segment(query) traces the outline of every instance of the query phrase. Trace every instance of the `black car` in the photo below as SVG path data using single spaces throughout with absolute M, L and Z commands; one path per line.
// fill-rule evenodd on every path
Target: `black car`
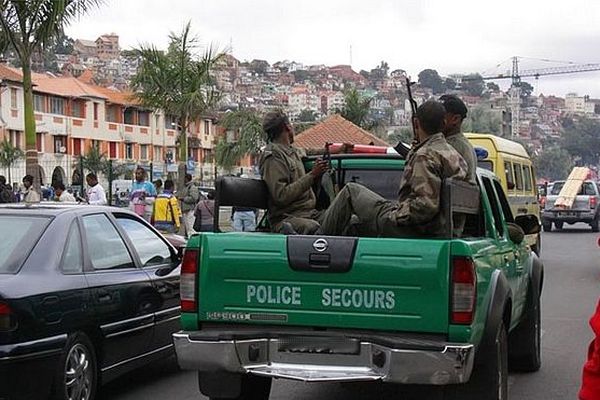
M 99 385 L 148 362 L 174 354 L 171 335 L 179 329 L 179 282 L 181 255 L 172 244 L 137 215 L 125 210 L 107 207 L 46 205 L 42 204 L 29 206 L 17 204 L 0 207 L 0 399 L 58 398 L 83 400 L 92 399 Z

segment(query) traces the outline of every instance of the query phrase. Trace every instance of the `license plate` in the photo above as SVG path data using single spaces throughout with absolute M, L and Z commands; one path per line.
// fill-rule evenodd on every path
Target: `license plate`
M 574 217 L 578 215 L 574 212 L 559 212 L 558 215 L 560 217 Z

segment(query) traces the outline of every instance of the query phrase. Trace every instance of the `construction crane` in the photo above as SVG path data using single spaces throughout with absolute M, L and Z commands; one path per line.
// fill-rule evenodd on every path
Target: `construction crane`
M 512 59 L 512 69 L 510 74 L 501 74 L 482 76 L 483 80 L 512 79 L 510 91 L 510 107 L 512 116 L 511 123 L 512 123 L 511 132 L 512 137 L 518 136 L 520 124 L 520 99 L 521 89 L 520 91 L 521 78 L 530 77 L 537 79 L 541 76 L 557 75 L 586 72 L 595 71 L 600 71 L 600 63 L 577 64 L 570 62 L 564 66 L 534 69 L 519 70 L 519 59 L 523 57 L 514 56 Z M 467 78 L 468 81 L 474 78 Z M 540 60 L 543 61 L 552 61 L 550 60 Z

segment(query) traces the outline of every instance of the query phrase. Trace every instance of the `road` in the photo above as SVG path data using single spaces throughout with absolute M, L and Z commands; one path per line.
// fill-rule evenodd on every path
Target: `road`
M 559 232 L 544 233 L 542 256 L 545 266 L 545 281 L 542 302 L 542 349 L 543 365 L 539 372 L 531 374 L 511 374 L 509 378 L 509 392 L 511 400 L 549 400 L 576 399 L 580 381 L 581 368 L 585 358 L 588 343 L 592 337 L 588 322 L 600 294 L 600 249 L 596 244 L 598 234 L 591 233 L 588 225 L 578 224 Z M 101 389 L 98 398 L 102 400 L 175 399 L 180 400 L 206 398 L 198 394 L 196 374 L 188 371 L 179 371 L 173 359 L 136 371 L 108 384 Z M 401 400 L 404 396 L 399 396 L 395 387 L 387 385 L 362 386 L 345 386 L 334 384 L 307 384 L 285 381 L 275 381 L 270 400 L 367 399 L 390 399 Z

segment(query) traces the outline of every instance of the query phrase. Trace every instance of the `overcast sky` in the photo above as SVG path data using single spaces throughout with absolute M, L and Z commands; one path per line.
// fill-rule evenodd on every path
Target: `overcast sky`
M 121 48 L 128 49 L 147 42 L 165 48 L 170 31 L 180 31 L 187 21 L 191 20 L 193 29 L 204 43 L 213 43 L 224 49 L 232 47 L 232 54 L 240 60 L 264 59 L 271 63 L 286 59 L 309 64 L 351 64 L 356 71 L 373 69 L 382 60 L 386 60 L 392 69 L 403 68 L 414 77 L 425 68 L 434 68 L 442 75 L 453 73 L 495 73 L 510 69 L 509 58 L 515 55 L 538 59 L 546 59 L 584 63 L 600 63 L 600 1 L 589 0 L 549 1 L 504 0 L 500 2 L 448 0 L 304 0 L 297 1 L 268 0 L 105 0 L 104 5 L 70 26 L 66 33 L 75 38 L 96 39 L 100 34 L 114 32 L 120 36 Z M 529 80 L 537 93 L 564 95 L 568 91 L 600 98 L 600 71 Z M 521 69 L 542 68 L 561 64 L 524 59 Z

